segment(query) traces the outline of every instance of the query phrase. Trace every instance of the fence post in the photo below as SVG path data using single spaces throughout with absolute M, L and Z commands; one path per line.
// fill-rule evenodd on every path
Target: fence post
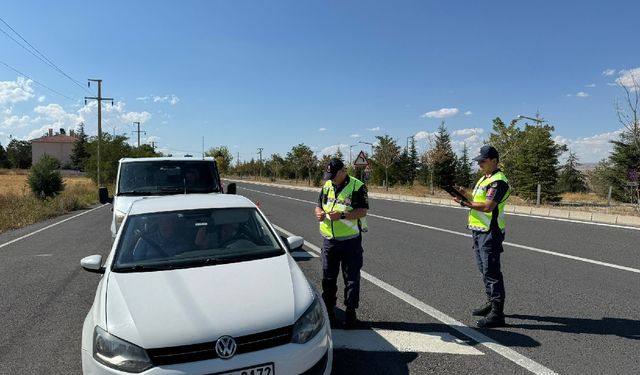
M 612 188 L 612 186 L 609 186 L 609 188 L 607 198 L 607 205 L 610 206 L 611 204 Z
M 538 183 L 537 188 L 537 196 L 536 205 L 539 206 L 541 201 L 541 185 L 542 184 Z

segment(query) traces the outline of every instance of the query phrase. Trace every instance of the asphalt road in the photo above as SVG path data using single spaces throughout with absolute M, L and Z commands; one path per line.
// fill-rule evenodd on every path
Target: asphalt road
M 470 310 L 483 301 L 482 287 L 465 228 L 466 211 L 461 209 L 370 199 L 369 231 L 364 238 L 365 258 L 359 316 L 363 323 L 358 331 L 335 330 L 334 374 L 473 374 L 554 373 L 567 374 L 640 373 L 640 230 L 507 215 L 508 228 L 503 264 L 507 294 L 506 310 L 508 327 L 492 330 L 477 330 Z M 109 229 L 110 207 L 105 206 L 59 218 L 0 235 L 0 374 L 80 374 L 80 334 L 83 320 L 93 300 L 99 276 L 80 270 L 79 260 L 86 255 L 107 253 L 111 242 Z M 295 255 L 300 266 L 311 281 L 320 288 L 321 264 L 316 256 L 321 240 L 312 212 L 318 193 L 239 183 L 238 193 L 260 203 L 261 208 L 273 223 L 284 231 L 303 236 L 307 242 L 305 253 Z

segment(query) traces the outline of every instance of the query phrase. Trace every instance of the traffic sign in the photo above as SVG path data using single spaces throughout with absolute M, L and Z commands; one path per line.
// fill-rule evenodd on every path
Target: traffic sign
M 367 167 L 369 164 L 367 160 L 363 151 L 361 150 L 358 155 L 353 164 L 355 167 Z

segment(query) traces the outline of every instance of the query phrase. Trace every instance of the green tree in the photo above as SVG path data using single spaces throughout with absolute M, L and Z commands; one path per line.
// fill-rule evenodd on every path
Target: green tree
M 455 184 L 459 186 L 466 187 L 470 187 L 473 182 L 473 179 L 471 171 L 471 164 L 468 153 L 469 151 L 467 146 L 465 142 L 462 155 L 458 158 L 456 158 L 456 171 Z
M 46 154 L 44 154 L 37 163 L 32 166 L 28 179 L 28 183 L 33 193 L 39 198 L 52 197 L 61 192 L 64 188 L 63 180 L 59 170 L 60 166 L 60 162 L 56 159 Z
M 443 121 L 439 127 L 434 140 L 434 147 L 429 152 L 429 157 L 433 171 L 433 176 L 434 184 L 438 186 L 451 185 L 454 183 L 455 179 L 456 158 L 451 146 L 450 136 Z
M 637 185 L 634 186 L 629 179 L 629 175 L 640 172 L 640 151 L 636 146 L 633 133 L 624 130 L 621 134 L 618 140 L 612 141 L 613 145 L 613 149 L 609 157 L 608 163 L 600 171 L 602 178 L 608 186 L 612 186 L 612 197 L 617 200 L 625 202 L 640 204 L 639 198 L 640 192 Z
M 376 136 L 378 142 L 374 149 L 374 160 L 376 164 L 384 170 L 384 184 L 387 191 L 390 183 L 389 178 L 389 168 L 396 163 L 400 155 L 400 147 L 395 140 L 388 135 Z
M 522 198 L 532 200 L 537 197 L 537 185 L 541 184 L 541 201 L 558 201 L 560 198 L 558 190 L 558 157 L 567 149 L 566 145 L 559 145 L 551 138 L 554 127 L 548 124 L 542 125 L 532 125 L 526 124 L 518 144 L 518 153 L 514 155 L 512 175 L 507 175 L 508 179 L 512 179 L 518 183 L 512 185 L 515 192 Z
M 162 154 L 158 152 L 156 152 L 152 146 L 147 144 L 143 144 L 138 147 L 131 147 L 131 151 L 130 152 L 129 157 L 137 158 L 148 157 L 153 157 L 162 156 Z
M 30 141 L 21 141 L 14 138 L 10 142 L 7 147 L 7 158 L 10 163 L 12 168 L 23 169 L 27 169 L 31 167 L 32 161 L 32 147 Z
M 488 143 L 497 149 L 500 155 L 500 169 L 508 176 L 511 187 L 514 188 L 519 184 L 514 178 L 514 170 L 515 160 L 521 152 L 519 149 L 519 145 L 522 141 L 523 137 L 522 131 L 517 126 L 517 120 L 513 120 L 508 126 L 497 116 L 493 121 L 493 132 L 490 134 Z
M 84 124 L 80 123 L 76 138 L 73 145 L 72 152 L 70 156 L 71 164 L 72 168 L 77 170 L 84 171 L 85 169 L 85 164 L 90 156 L 88 149 L 88 137 L 84 130 Z
M 0 143 L 0 168 L 7 168 L 11 166 L 7 157 L 7 154 L 4 148 Z
M 578 159 L 575 153 L 570 151 L 568 158 L 564 165 L 562 167 L 559 176 L 558 184 L 560 192 L 586 192 L 587 190 L 585 175 L 576 167 L 580 166 Z
M 312 166 L 313 162 L 316 158 L 313 152 L 310 147 L 302 143 L 292 148 L 287 154 L 286 158 L 287 166 L 290 170 L 294 172 L 294 177 L 296 180 L 310 175 L 310 169 Z
M 103 133 L 100 148 L 100 183 L 115 182 L 117 175 L 118 164 L 120 159 L 126 157 L 130 157 L 132 152 L 132 147 L 127 143 L 128 137 L 121 135 L 113 136 L 107 133 Z M 97 182 L 97 149 L 98 141 L 96 136 L 89 139 L 88 148 L 90 156 L 85 166 L 87 174 L 93 181 Z
M 215 158 L 220 173 L 224 175 L 228 174 L 233 158 L 229 149 L 225 146 L 218 146 L 220 147 L 215 147 L 208 150 L 204 155 Z

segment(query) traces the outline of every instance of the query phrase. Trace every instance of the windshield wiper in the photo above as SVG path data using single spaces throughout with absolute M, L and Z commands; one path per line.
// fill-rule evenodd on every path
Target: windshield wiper
M 120 195 L 127 196 L 125 195 L 137 196 L 152 195 L 157 194 L 157 192 L 141 191 L 135 190 L 131 190 L 133 191 L 119 192 L 118 195 Z
M 175 268 L 172 264 L 158 265 L 148 265 L 136 264 L 131 266 L 121 266 L 113 269 L 114 272 L 120 272 L 124 273 L 133 272 L 145 272 L 149 271 L 166 270 Z

